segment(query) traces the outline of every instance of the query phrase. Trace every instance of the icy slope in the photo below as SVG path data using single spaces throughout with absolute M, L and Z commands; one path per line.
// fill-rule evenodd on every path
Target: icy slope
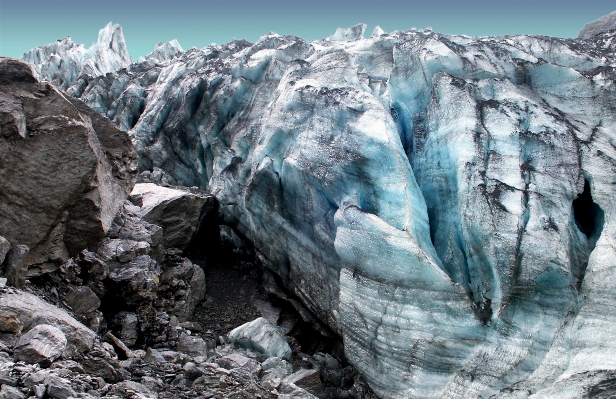
M 387 398 L 552 397 L 587 393 L 616 374 L 616 279 L 614 205 L 616 166 L 616 111 L 614 35 L 606 32 L 586 41 L 526 36 L 473 38 L 412 31 L 385 34 L 379 27 L 369 39 L 362 39 L 366 27 L 360 24 L 312 44 L 296 37 L 268 34 L 254 44 L 243 41 L 191 50 L 160 62 L 150 59 L 106 76 L 82 76 L 67 90 L 129 132 L 139 152 L 141 170 L 163 171 L 165 180 L 208 189 L 218 197 L 226 220 L 253 241 L 264 264 L 277 273 L 317 316 L 344 337 L 346 354 L 380 396 Z

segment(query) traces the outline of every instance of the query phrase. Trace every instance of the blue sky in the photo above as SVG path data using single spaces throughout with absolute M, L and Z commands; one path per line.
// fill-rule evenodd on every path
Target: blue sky
M 195 47 L 201 48 L 211 43 L 225 43 L 235 38 L 256 41 L 261 35 L 271 31 L 299 36 L 310 41 L 330 36 L 338 26 L 346 27 L 360 22 L 367 23 L 369 33 L 375 25 L 379 25 L 386 31 L 431 27 L 436 31 L 451 34 L 478 35 L 536 34 L 563 37 L 575 37 L 584 24 L 616 10 L 616 1 L 612 0 L 469 0 L 328 0 L 225 0 L 179 0 L 171 1 L 149 0 L 79 0 L 0 0 L 0 55 L 18 57 L 33 47 L 51 42 L 70 35 L 75 42 L 89 45 L 96 40 L 98 31 L 109 21 L 122 25 L 128 48 L 135 59 L 150 52 L 158 41 L 178 40 L 184 49 Z

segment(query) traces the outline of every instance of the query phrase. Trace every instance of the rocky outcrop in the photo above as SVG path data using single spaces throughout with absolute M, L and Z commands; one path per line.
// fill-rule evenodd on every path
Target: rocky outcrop
M 578 38 L 583 39 L 589 39 L 597 35 L 616 29 L 616 11 L 613 12 L 598 19 L 585 25 L 578 35 Z
M 201 266 L 194 264 L 176 248 L 166 249 L 163 243 L 162 227 L 142 220 L 138 213 L 140 209 L 127 200 L 115 219 L 106 237 L 88 250 L 83 251 L 57 269 L 29 278 L 47 297 L 63 298 L 62 302 L 68 306 L 78 319 L 94 330 L 103 333 L 108 328 L 122 341 L 130 347 L 166 342 L 167 346 L 172 345 L 178 340 L 179 334 L 176 330 L 179 324 L 191 318 L 197 305 L 204 299 L 206 288 L 205 275 Z
M 13 59 L 1 58 L 0 64 L 0 234 L 14 245 L 27 245 L 29 253 L 23 261 L 28 267 L 45 269 L 52 265 L 57 267 L 86 247 L 101 240 L 109 229 L 112 221 L 132 187 L 135 179 L 136 155 L 128 135 L 114 127 L 109 121 L 94 112 L 78 100 L 67 97 L 49 84 L 37 81 L 28 65 Z M 16 282 L 24 279 L 19 270 Z

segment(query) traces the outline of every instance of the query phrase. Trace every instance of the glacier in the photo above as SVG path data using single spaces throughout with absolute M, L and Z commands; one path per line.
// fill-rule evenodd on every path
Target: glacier
M 127 49 L 121 26 L 110 22 L 104 28 L 99 31 L 97 42 L 86 48 L 73 42 L 71 38 L 60 39 L 48 45 L 35 48 L 24 54 L 21 59 L 34 67 L 34 72 L 39 78 L 50 82 L 59 88 L 66 89 L 74 84 L 82 74 L 98 76 L 129 66 L 133 61 Z
M 242 40 L 183 51 L 177 42 L 157 46 L 152 54 L 132 64 L 119 30 L 110 24 L 101 31 L 98 44 L 86 50 L 66 40 L 32 50 L 23 57 L 41 78 L 54 82 L 129 133 L 140 155 L 139 168 L 166 183 L 196 186 L 217 196 L 226 223 L 254 243 L 260 262 L 271 271 L 319 318 L 343 338 L 346 356 L 381 398 L 571 398 L 587 396 L 616 377 L 616 230 L 613 200 L 616 193 L 616 30 L 603 29 L 579 40 L 537 36 L 473 37 L 440 34 L 429 29 L 386 33 L 378 27 L 365 39 L 366 24 L 358 24 L 317 42 L 270 33 L 253 43 Z M 111 47 L 100 46 L 112 36 Z

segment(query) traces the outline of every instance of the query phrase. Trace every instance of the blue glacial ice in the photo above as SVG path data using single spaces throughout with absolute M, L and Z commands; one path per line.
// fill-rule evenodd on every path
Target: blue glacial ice
M 615 35 L 606 31 L 585 40 L 527 36 L 478 37 L 443 35 L 429 30 L 386 33 L 378 27 L 368 39 L 362 23 L 315 42 L 269 33 L 253 44 L 242 40 L 185 51 L 172 43 L 130 66 L 125 57 L 109 75 L 117 53 L 94 57 L 88 73 L 82 73 L 85 50 L 55 52 L 45 45 L 24 57 L 41 76 L 47 76 L 129 132 L 140 154 L 140 169 L 164 174 L 166 181 L 206 189 L 218 196 L 226 222 L 254 242 L 260 261 L 273 272 L 324 322 L 343 337 L 346 355 L 381 398 L 518 398 L 577 397 L 616 375 L 616 233 L 614 209 L 616 155 Z

